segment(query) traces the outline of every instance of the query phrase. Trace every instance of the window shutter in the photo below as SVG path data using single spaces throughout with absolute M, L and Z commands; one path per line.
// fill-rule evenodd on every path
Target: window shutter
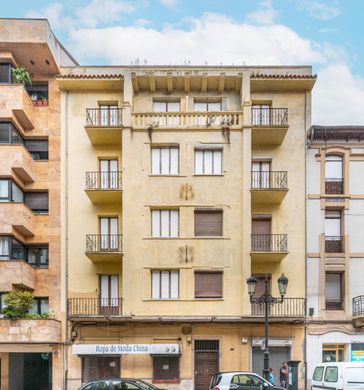
M 222 298 L 223 294 L 222 287 L 222 281 L 223 271 L 195 271 L 195 298 Z
M 157 148 L 153 148 L 152 151 L 152 174 L 160 174 L 160 153 L 161 149 Z
M 228 107 L 229 103 L 228 97 L 223 97 L 221 101 L 221 110 L 224 111 L 228 111 Z
M 169 174 L 170 166 L 170 149 L 166 148 L 162 148 L 161 151 L 161 172 L 159 172 L 163 175 L 167 175 Z
M 48 140 L 25 140 L 25 145 L 29 152 L 48 152 Z
M 152 210 L 152 237 L 158 237 L 161 235 L 160 228 L 160 211 L 158 210 Z
M 159 299 L 160 297 L 160 271 L 152 271 L 152 299 Z
M 221 174 L 222 172 L 222 154 L 221 150 L 214 150 L 213 153 L 213 174 Z
M 195 150 L 195 174 L 203 174 L 203 151 L 201 150 Z
M 175 299 L 177 299 L 179 296 L 179 272 L 177 271 L 171 271 L 171 289 L 170 298 Z
M 170 151 L 171 155 L 171 159 L 170 174 L 175 175 L 179 173 L 179 149 L 177 148 L 171 148 Z
M 28 207 L 34 211 L 41 211 L 48 212 L 48 192 L 36 192 L 32 193 L 25 193 L 25 203 Z
M 222 220 L 223 214 L 222 210 L 196 210 L 194 214 L 195 216 L 195 236 L 222 236 Z

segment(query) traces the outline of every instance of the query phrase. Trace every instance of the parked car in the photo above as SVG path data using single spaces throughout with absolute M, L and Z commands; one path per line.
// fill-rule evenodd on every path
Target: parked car
M 311 390 L 320 390 L 324 389 L 339 390 L 364 390 L 364 363 L 356 362 L 328 362 L 319 364 L 315 368 L 311 384 Z
M 160 390 L 159 388 L 145 381 L 139 379 L 125 378 L 124 379 L 120 378 L 121 379 L 107 379 L 90 382 L 82 386 L 77 390 Z
M 212 390 L 285 390 L 284 388 L 277 386 L 271 384 L 263 378 L 257 374 L 250 372 L 235 371 L 233 372 L 221 372 L 214 374 L 211 380 L 209 389 Z

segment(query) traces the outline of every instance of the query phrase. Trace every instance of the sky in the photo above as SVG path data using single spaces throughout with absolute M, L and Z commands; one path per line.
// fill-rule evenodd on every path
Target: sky
M 318 77 L 313 93 L 313 123 L 323 125 L 364 124 L 364 0 L 90 0 L 38 1 L 20 0 L 1 3 L 0 16 L 18 18 L 47 18 L 59 40 L 82 65 L 128 65 L 132 64 L 203 65 L 312 65 L 313 71 Z

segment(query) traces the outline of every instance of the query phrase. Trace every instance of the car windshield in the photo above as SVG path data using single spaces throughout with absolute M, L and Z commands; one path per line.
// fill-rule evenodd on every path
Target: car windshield
M 135 383 L 147 389 L 160 390 L 160 389 L 152 384 L 149 383 L 142 380 L 138 380 L 136 381 L 135 382 Z

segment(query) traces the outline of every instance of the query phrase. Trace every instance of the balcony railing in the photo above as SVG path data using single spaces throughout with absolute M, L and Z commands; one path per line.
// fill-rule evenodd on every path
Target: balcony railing
M 92 172 L 86 172 L 86 190 L 121 190 L 121 183 L 122 171 L 94 171 Z
M 328 253 L 343 253 L 344 251 L 344 237 L 342 236 L 325 236 L 325 252 Z
M 344 192 L 344 186 L 343 179 L 341 178 L 331 178 L 329 179 L 325 179 L 325 193 L 328 194 L 343 194 Z
M 325 302 L 325 309 L 328 310 L 343 310 L 343 300 L 341 299 L 326 299 Z
M 288 108 L 270 108 L 252 107 L 252 126 L 265 127 L 273 126 L 282 127 L 288 127 Z
M 283 302 L 274 304 L 269 306 L 269 317 L 305 317 L 306 313 L 306 298 L 285 298 Z M 264 304 L 252 303 L 252 316 L 264 316 Z
M 122 234 L 87 234 L 86 237 L 86 253 L 98 253 L 103 252 L 107 253 L 120 252 L 122 251 Z
M 105 316 L 109 316 L 111 315 L 118 316 L 122 315 L 122 298 L 70 298 L 67 302 L 68 317 L 82 317 Z
M 287 189 L 288 184 L 288 180 L 287 171 L 252 171 L 251 174 L 252 185 L 252 189 L 263 189 L 272 190 Z
M 251 248 L 252 252 L 287 252 L 287 234 L 251 234 Z
M 147 127 L 151 126 L 156 127 L 205 127 L 242 126 L 242 112 L 238 111 L 234 112 L 227 112 L 160 112 L 138 113 L 133 113 L 133 127 Z
M 359 295 L 361 296 L 354 297 L 352 301 L 352 304 L 353 316 L 363 316 L 364 314 L 364 295 Z
M 90 108 L 86 110 L 86 126 L 95 127 L 114 127 L 121 126 L 122 122 L 122 108 L 111 108 L 107 109 L 99 108 Z

